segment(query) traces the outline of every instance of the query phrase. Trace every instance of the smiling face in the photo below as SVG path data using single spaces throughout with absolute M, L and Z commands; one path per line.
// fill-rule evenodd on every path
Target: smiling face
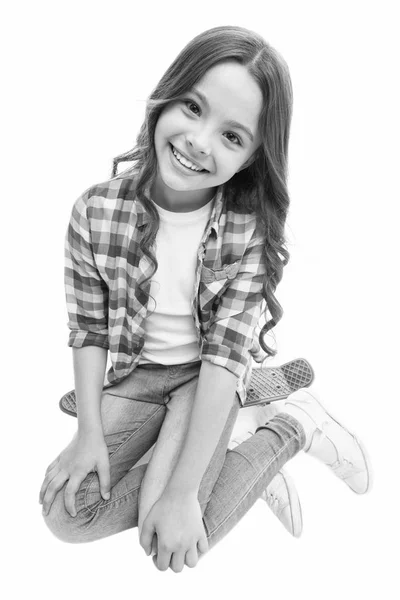
M 189 91 L 185 94 L 182 101 L 173 102 L 164 109 L 157 122 L 154 139 L 158 167 L 156 181 L 151 193 L 155 202 L 168 210 L 183 212 L 198 209 L 209 201 L 215 193 L 215 188 L 232 178 L 234 174 L 251 163 L 252 156 L 261 143 L 258 127 L 258 121 L 263 102 L 261 90 L 246 68 L 235 61 L 220 63 L 208 70 L 204 77 Z

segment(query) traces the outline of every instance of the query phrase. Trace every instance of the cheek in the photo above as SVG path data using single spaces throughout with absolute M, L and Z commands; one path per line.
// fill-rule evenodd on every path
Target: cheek
M 173 135 L 179 132 L 183 125 L 182 113 L 175 108 L 163 111 L 157 123 L 156 130 L 159 139 L 171 137 Z
M 243 161 L 242 159 L 239 159 L 238 155 L 229 152 L 225 152 L 223 157 L 220 159 L 223 165 L 224 171 L 232 176 L 238 171 Z
M 156 142 L 160 141 L 164 138 L 165 134 L 166 127 L 168 126 L 168 115 L 165 110 L 160 116 L 157 121 L 156 128 L 155 126 L 154 138 Z

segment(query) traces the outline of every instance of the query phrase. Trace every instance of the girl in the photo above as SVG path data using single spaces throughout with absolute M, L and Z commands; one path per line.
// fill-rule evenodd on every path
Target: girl
M 47 469 L 40 493 L 45 521 L 56 536 L 68 542 L 92 541 L 139 525 L 140 544 L 160 570 L 182 571 L 184 564 L 191 567 L 241 519 L 286 462 L 302 449 L 325 462 L 357 493 L 365 493 L 369 486 L 369 471 L 360 442 L 329 415 L 311 392 L 304 388 L 288 397 L 284 411 L 257 427 L 255 434 L 231 449 L 227 449 L 239 409 L 244 405 L 251 371 L 251 358 L 263 351 L 270 357 L 277 353 L 266 345 L 263 337 L 280 320 L 283 311 L 274 294 L 290 255 L 284 245 L 284 228 L 288 210 L 287 161 L 293 92 L 286 62 L 257 34 L 237 26 L 215 27 L 195 37 L 171 64 L 147 102 L 146 115 L 134 150 L 115 159 L 112 179 L 87 189 L 74 204 L 66 237 L 65 283 L 70 332 L 68 345 L 72 347 L 79 428 L 73 439 Z M 182 406 L 187 421 L 164 435 L 173 445 L 157 444 L 175 406 Z M 153 498 L 144 491 L 160 480 L 160 455 L 166 450 L 170 472 Z M 271 316 L 256 336 L 255 331 L 262 314 L 263 299 Z M 154 464 L 136 464 L 156 442 Z M 116 177 L 118 163 L 133 160 L 135 166 Z M 104 377 L 108 349 L 112 365 Z

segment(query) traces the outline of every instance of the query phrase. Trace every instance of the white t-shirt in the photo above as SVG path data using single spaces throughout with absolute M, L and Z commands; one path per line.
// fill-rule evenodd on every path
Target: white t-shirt
M 178 213 L 156 206 L 160 216 L 160 226 L 156 237 L 155 252 L 159 267 L 151 280 L 148 312 L 144 322 L 145 340 L 139 364 L 154 363 L 166 365 L 179 364 L 200 360 L 200 350 L 191 309 L 191 300 L 194 289 L 197 254 L 200 242 L 212 211 L 213 199 L 204 206 L 192 212 Z

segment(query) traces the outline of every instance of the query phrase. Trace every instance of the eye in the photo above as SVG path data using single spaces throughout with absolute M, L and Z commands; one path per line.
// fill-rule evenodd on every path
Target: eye
M 235 134 L 231 133 L 233 132 L 228 132 L 227 135 L 232 136 L 235 138 L 236 138 L 237 142 L 233 142 L 238 145 L 242 145 L 240 138 Z M 231 141 L 233 140 L 228 140 Z
M 198 109 L 199 108 L 196 103 L 191 100 L 185 100 L 183 101 L 186 106 L 194 106 Z M 190 112 L 194 112 L 190 109 L 189 107 Z M 197 114 L 199 113 L 195 113 L 193 114 Z

